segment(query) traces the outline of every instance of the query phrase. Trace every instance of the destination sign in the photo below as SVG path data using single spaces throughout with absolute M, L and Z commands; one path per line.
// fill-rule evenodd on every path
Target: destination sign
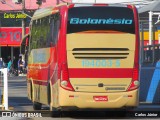
M 124 19 L 126 18 L 118 19 L 114 19 L 110 18 L 106 19 L 94 19 L 88 18 L 86 19 L 72 18 L 71 17 L 70 24 L 132 24 L 133 21 L 130 19 Z

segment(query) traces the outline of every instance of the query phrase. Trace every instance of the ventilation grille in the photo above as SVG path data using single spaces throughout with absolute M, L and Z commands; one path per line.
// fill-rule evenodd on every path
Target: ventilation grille
M 129 49 L 127 48 L 74 48 L 72 51 L 72 53 L 76 59 L 126 59 L 128 57 L 129 53 Z

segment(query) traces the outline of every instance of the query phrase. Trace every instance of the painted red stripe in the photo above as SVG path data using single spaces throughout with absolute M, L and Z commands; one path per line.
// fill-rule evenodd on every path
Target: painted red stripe
M 101 68 L 84 68 L 86 69 L 82 68 L 69 68 L 69 77 L 72 78 L 132 78 L 132 76 L 133 68 L 110 68 L 112 69 L 108 68 L 109 69 Z
M 39 81 L 33 80 L 33 84 L 39 84 L 37 85 L 47 86 L 48 84 L 48 82 L 46 81 Z

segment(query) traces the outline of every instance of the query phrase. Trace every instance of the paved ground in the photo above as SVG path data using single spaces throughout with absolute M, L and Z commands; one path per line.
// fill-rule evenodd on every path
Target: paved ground
M 34 111 L 33 111 L 32 104 L 30 100 L 28 100 L 27 95 L 26 83 L 25 76 L 21 76 L 17 77 L 10 77 L 8 81 L 9 81 L 9 104 L 10 108 L 14 107 L 13 108 L 12 110 L 15 112 L 36 112 Z M 101 112 L 91 111 L 87 111 L 85 112 L 73 112 L 70 114 L 69 115 L 58 118 L 54 118 L 55 119 L 53 120 L 65 119 L 63 120 L 74 119 L 80 119 L 84 120 L 89 119 L 107 119 L 106 114 L 107 113 Z M 140 105 L 138 108 L 134 109 L 134 112 L 130 112 L 129 116 L 130 115 L 135 116 L 135 118 L 137 118 L 136 115 L 146 114 L 151 113 L 156 114 L 158 110 L 159 112 L 160 110 L 160 105 L 142 104 L 140 104 Z M 43 108 L 42 114 L 43 118 L 31 118 L 29 119 L 38 120 L 44 120 L 44 119 L 48 120 L 53 119 L 53 118 L 47 117 L 44 116 L 51 116 L 49 115 L 51 114 L 44 114 L 45 111 L 45 113 L 48 111 L 46 106 L 44 110 Z M 0 118 L 0 120 L 22 120 L 22 118 L 16 118 L 18 117 L 10 119 L 6 118 Z M 23 120 L 27 120 L 30 118 L 23 118 Z M 158 112 L 159 116 L 160 116 L 160 111 L 159 114 Z M 145 112 L 146 111 L 148 112 Z
M 14 110 L 17 111 L 24 111 L 33 110 L 32 107 L 32 103 L 27 97 L 27 85 L 25 77 L 26 78 L 25 76 L 20 76 L 18 77 L 9 77 L 9 85 L 8 83 L 9 87 L 9 105 L 10 107 L 14 107 Z

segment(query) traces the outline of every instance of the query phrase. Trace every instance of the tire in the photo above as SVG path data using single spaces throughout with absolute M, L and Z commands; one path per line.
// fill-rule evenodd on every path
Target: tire
M 33 109 L 36 110 L 41 110 L 42 106 L 42 104 L 37 102 L 33 102 Z
M 51 117 L 61 117 L 61 111 L 57 109 L 50 106 Z
M 136 107 L 126 107 L 127 108 L 124 110 L 129 111 L 131 112 L 134 111 Z
M 61 111 L 58 109 L 53 107 L 52 104 L 53 100 L 52 102 L 52 96 L 51 98 L 52 93 L 50 88 L 52 87 L 49 87 L 49 92 L 50 96 L 47 98 L 49 98 L 48 102 L 49 100 L 50 109 L 51 117 L 60 117 L 61 115 Z
M 56 108 L 52 107 L 52 106 L 50 102 L 50 107 L 51 117 L 60 117 L 61 115 L 61 111 Z

